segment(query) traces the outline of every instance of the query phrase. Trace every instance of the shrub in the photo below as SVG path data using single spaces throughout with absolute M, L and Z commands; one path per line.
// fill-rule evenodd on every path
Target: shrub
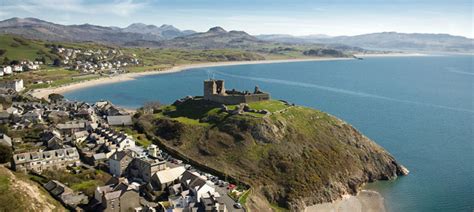
M 6 145 L 0 144 L 0 163 L 4 163 L 9 162 L 12 157 L 12 151 L 11 147 L 10 147 Z

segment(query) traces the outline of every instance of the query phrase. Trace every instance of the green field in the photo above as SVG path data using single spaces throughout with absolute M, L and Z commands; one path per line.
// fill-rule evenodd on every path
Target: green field
M 135 130 L 128 127 L 113 127 L 118 131 L 122 131 L 128 135 L 133 137 L 136 140 L 137 144 L 141 146 L 146 148 L 147 147 L 151 144 L 152 144 L 152 141 L 148 140 L 145 134 L 141 133 L 139 133 Z
M 0 62 L 3 63 L 3 60 L 6 56 L 10 60 L 29 60 L 33 61 L 38 58 L 45 57 L 49 63 L 53 59 L 57 57 L 55 54 L 50 53 L 50 49 L 46 48 L 43 41 L 36 41 L 25 39 L 19 37 L 7 35 L 0 35 L 0 49 L 5 51 L 0 57 L 1 58 Z

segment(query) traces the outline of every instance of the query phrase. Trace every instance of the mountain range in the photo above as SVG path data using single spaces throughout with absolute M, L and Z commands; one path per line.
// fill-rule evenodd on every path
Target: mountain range
M 261 40 L 243 31 L 227 31 L 220 27 L 213 27 L 206 32 L 196 33 L 189 35 L 182 36 L 174 38 L 170 40 L 162 41 L 158 42 L 158 46 L 168 48 L 181 48 L 204 49 L 234 48 L 243 48 L 241 49 L 249 48 L 256 45 L 263 44 L 268 42 Z
M 170 25 L 163 25 L 159 27 L 152 25 L 147 25 L 139 23 L 136 23 L 124 28 L 114 27 L 107 27 L 88 24 L 76 25 L 62 25 L 33 18 L 12 18 L 0 22 L 0 34 L 10 34 L 21 35 L 28 38 L 35 39 L 57 41 L 66 41 L 70 42 L 79 41 L 90 41 L 117 44 L 121 44 L 132 41 L 140 40 L 157 41 L 171 39 L 175 37 L 187 35 L 196 33 L 194 31 L 188 30 L 182 31 Z
M 428 51 L 451 52 L 474 52 L 474 39 L 446 34 L 411 33 L 382 32 L 380 33 L 374 33 L 351 36 L 335 36 L 333 37 L 325 35 L 303 36 L 296 36 L 280 34 L 261 35 L 255 36 L 260 39 L 273 42 L 277 42 L 299 44 L 307 43 L 330 44 L 341 44 L 351 46 L 355 46 L 367 49 L 378 50 L 391 50 L 414 51 Z
M 300 45 L 319 44 L 329 47 L 341 47 L 347 49 L 355 49 L 359 48 L 374 50 L 426 51 L 447 52 L 474 52 L 474 40 L 466 37 L 441 34 L 407 33 L 387 32 L 375 33 L 352 36 L 329 36 L 322 34 L 303 36 L 297 36 L 278 34 L 253 36 L 243 31 L 227 31 L 219 27 L 215 27 L 206 32 L 197 32 L 190 30 L 181 30 L 171 25 L 163 25 L 159 27 L 154 25 L 148 25 L 141 23 L 134 23 L 124 28 L 116 27 L 107 27 L 88 24 L 76 25 L 62 25 L 34 18 L 12 18 L 0 21 L 0 34 L 9 34 L 20 35 L 32 39 L 74 42 L 88 41 L 127 46 L 174 48 L 210 49 L 219 48 L 244 48 L 253 47 L 264 44 L 296 44 Z

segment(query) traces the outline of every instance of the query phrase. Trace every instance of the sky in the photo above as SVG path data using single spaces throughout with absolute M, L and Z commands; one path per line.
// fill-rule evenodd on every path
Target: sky
M 181 29 L 189 29 L 199 31 L 205 31 L 214 26 L 220 26 L 228 30 L 242 30 L 254 35 L 261 34 L 283 34 L 300 35 L 325 34 L 334 36 L 339 35 L 354 35 L 377 32 L 390 31 L 409 33 L 444 33 L 474 38 L 473 1 L 469 0 L 329 0 L 179 0 L 106 0 L 102 1 L 92 0 L 0 0 L 0 19 L 6 19 L 14 17 L 33 17 L 61 24 L 82 24 L 86 23 L 105 26 L 113 26 L 124 27 L 137 22 L 156 25 L 169 24 Z

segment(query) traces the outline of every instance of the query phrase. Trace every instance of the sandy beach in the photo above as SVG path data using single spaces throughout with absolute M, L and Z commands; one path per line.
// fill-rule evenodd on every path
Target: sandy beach
M 304 212 L 385 212 L 386 210 L 384 206 L 384 200 L 382 196 L 378 192 L 367 190 L 363 190 L 356 196 L 348 196 L 350 195 L 345 196 L 341 199 L 331 203 L 325 203 L 312 206 L 306 208 Z
M 247 61 L 225 62 L 195 63 L 197 64 L 178 65 L 166 70 L 156 71 L 148 71 L 144 72 L 130 73 L 122 74 L 111 77 L 105 77 L 97 79 L 78 82 L 57 87 L 37 89 L 30 91 L 31 95 L 37 98 L 47 98 L 48 94 L 55 93 L 62 94 L 74 90 L 106 84 L 123 82 L 133 80 L 139 77 L 150 75 L 165 74 L 174 73 L 182 71 L 196 68 L 200 68 L 222 66 L 242 65 L 251 64 L 257 64 L 280 63 L 294 62 L 315 61 L 320 61 L 343 60 L 350 60 L 353 58 L 311 58 L 309 59 L 297 59 L 275 60 Z

